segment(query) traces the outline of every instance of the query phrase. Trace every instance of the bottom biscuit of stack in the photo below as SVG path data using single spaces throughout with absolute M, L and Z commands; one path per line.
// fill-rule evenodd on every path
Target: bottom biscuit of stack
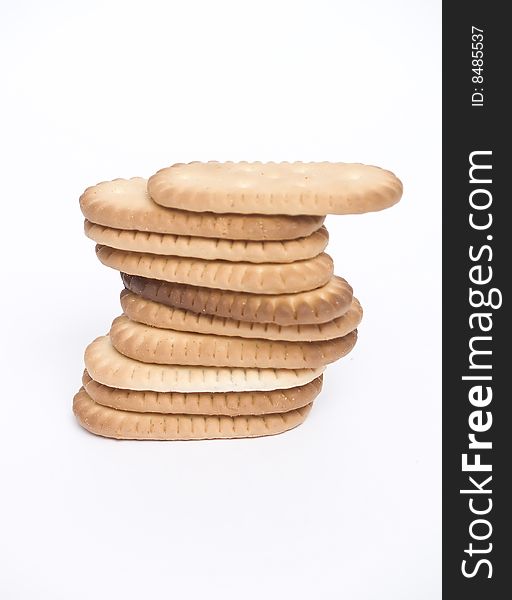
M 273 435 L 292 429 L 303 422 L 311 409 L 311 403 L 301 408 L 283 413 L 273 413 L 262 415 L 251 415 L 241 416 L 176 414 L 140 412 L 132 412 L 111 408 L 95 403 L 82 387 L 74 397 L 73 410 L 80 424 L 90 432 L 99 435 L 119 439 L 144 440 L 190 440 L 255 437 Z

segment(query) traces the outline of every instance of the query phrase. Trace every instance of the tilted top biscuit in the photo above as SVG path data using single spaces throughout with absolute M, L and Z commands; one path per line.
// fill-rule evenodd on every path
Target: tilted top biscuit
M 351 214 L 382 210 L 398 202 L 402 194 L 402 183 L 394 174 L 378 167 L 360 164 L 319 162 L 302 163 L 220 162 L 213 161 L 206 163 L 194 162 L 186 164 L 177 164 L 159 171 L 148 180 L 148 191 L 155 202 L 163 206 L 190 211 L 208 211 L 219 213 L 305 215 Z

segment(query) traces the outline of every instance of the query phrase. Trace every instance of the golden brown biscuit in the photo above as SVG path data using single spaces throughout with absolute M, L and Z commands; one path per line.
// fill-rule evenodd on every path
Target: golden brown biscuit
M 310 404 L 298 409 L 283 413 L 261 415 L 241 416 L 186 415 L 154 413 L 141 413 L 118 410 L 95 403 L 82 387 L 73 399 L 73 411 L 80 425 L 90 432 L 101 436 L 119 439 L 148 440 L 187 440 L 254 437 L 278 434 L 293 428 L 302 423 L 308 415 L 312 405 Z
M 357 332 L 353 331 L 343 337 L 330 340 L 309 342 L 292 342 L 242 338 L 187 332 L 151 327 L 131 320 L 125 316 L 120 316 L 113 321 L 109 334 L 111 342 L 116 350 L 126 356 L 142 362 L 169 365 L 180 365 L 226 367 L 300 369 L 325 366 L 348 354 L 353 348 L 357 339 Z
M 190 236 L 179 236 L 171 234 L 163 234 L 111 228 L 86 221 L 84 225 L 85 234 L 91 239 L 102 245 L 122 250 L 168 256 L 176 256 L 194 258 L 207 258 L 211 260 L 222 260 L 236 262 L 267 263 L 286 263 L 313 258 L 324 251 L 328 242 L 328 234 L 326 228 L 322 227 L 309 236 L 294 240 L 280 241 L 242 241 Z
M 252 213 L 300 215 L 353 214 L 385 209 L 398 202 L 402 194 L 402 184 L 394 174 L 378 167 L 360 164 L 320 162 L 269 163 L 255 162 L 231 162 L 221 163 L 212 161 L 207 163 L 194 162 L 186 164 L 177 164 L 159 171 L 148 180 L 148 191 L 155 202 L 163 206 L 194 211 L 198 210 L 219 213 Z
M 316 324 L 331 321 L 346 313 L 351 305 L 353 296 L 351 287 L 342 277 L 333 276 L 325 286 L 308 292 L 293 294 L 282 294 L 274 295 L 233 292 L 189 285 L 171 283 L 122 273 L 122 279 L 126 288 L 142 297 L 159 303 L 197 313 L 214 315 L 219 317 L 261 323 L 273 323 L 279 325 Z
M 320 341 L 343 337 L 358 327 L 362 319 L 363 311 L 359 302 L 356 298 L 352 298 L 352 303 L 348 309 L 343 315 L 325 323 L 304 325 L 292 325 L 284 326 L 271 323 L 262 323 L 243 321 L 188 311 L 148 300 L 124 288 L 121 293 L 121 305 L 125 314 L 131 319 L 153 327 L 189 332 L 239 337 L 244 338 L 260 338 L 270 340 L 301 341 Z
M 324 253 L 310 259 L 288 263 L 241 263 L 159 255 L 130 252 L 97 245 L 96 254 L 103 264 L 122 272 L 145 277 L 152 277 L 165 281 L 227 290 L 266 294 L 292 293 L 314 289 L 325 285 L 333 274 L 333 263 L 331 257 Z
M 81 381 L 87 393 L 95 402 L 112 408 L 130 411 L 163 413 L 228 415 L 230 416 L 287 412 L 304 406 L 313 402 L 321 391 L 323 375 L 304 385 L 286 389 L 266 391 L 238 392 L 214 392 L 192 393 L 137 391 L 109 387 L 94 381 L 85 370 Z

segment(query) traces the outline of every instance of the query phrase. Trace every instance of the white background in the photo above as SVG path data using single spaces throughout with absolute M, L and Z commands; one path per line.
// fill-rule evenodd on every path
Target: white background
M 440 594 L 440 1 L 392 1 L 122 2 L 88 0 L 84 2 L 2 1 L 0 19 L 2 187 L 1 199 L 2 315 L 0 598 L 64 600 L 138 598 L 432 600 Z M 71 410 L 72 397 L 80 384 L 83 348 L 119 314 L 120 277 L 96 261 L 92 243 L 84 237 L 77 197 L 86 186 L 115 177 L 145 176 L 173 162 L 208 159 L 361 161 L 393 169 L 405 182 L 403 203 L 381 214 L 327 218 L 336 271 L 350 281 L 366 310 L 356 351 L 326 372 L 324 391 L 304 425 L 284 435 L 253 440 L 167 443 L 117 442 L 90 435 L 76 425 Z

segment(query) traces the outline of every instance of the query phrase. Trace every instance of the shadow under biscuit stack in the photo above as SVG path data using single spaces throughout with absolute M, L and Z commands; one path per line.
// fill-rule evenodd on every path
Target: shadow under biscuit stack
M 88 188 L 80 198 L 87 236 L 96 242 L 96 255 L 103 264 L 120 272 L 125 287 L 121 293 L 122 314 L 113 321 L 109 334 L 93 341 L 86 349 L 83 385 L 74 398 L 73 409 L 80 424 L 90 432 L 111 438 L 171 440 L 255 437 L 283 432 L 303 423 L 321 390 L 324 367 L 348 354 L 355 345 L 363 311 L 348 282 L 334 274 L 333 260 L 325 251 L 329 237 L 323 222 L 326 214 L 351 214 L 385 209 L 400 200 L 403 185 L 392 173 L 376 167 L 344 163 L 209 163 L 177 164 L 156 173 L 147 181 L 141 178 L 113 180 Z

